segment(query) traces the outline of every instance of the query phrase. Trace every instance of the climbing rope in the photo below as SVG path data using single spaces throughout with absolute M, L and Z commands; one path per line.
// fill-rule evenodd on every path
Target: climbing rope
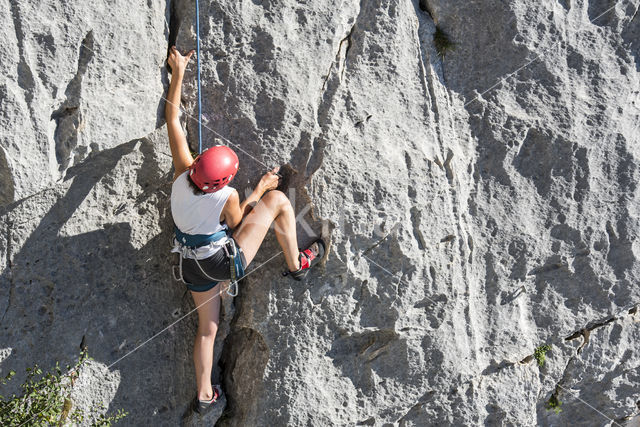
M 197 46 L 196 50 L 197 60 L 197 85 L 198 107 L 198 140 L 199 154 L 203 153 L 202 152 L 202 128 L 201 124 L 202 120 L 201 90 L 201 77 L 200 54 L 200 38 L 199 15 L 199 2 L 200 1 L 196 0 L 196 28 Z

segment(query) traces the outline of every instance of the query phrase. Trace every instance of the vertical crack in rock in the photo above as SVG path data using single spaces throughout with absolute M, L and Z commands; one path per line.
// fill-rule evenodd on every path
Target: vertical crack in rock
M 351 37 L 355 28 L 355 23 L 346 36 L 342 38 L 338 45 L 338 48 L 334 60 L 332 60 L 326 75 L 323 82 L 322 88 L 322 92 L 324 93 L 327 83 L 332 75 L 332 71 L 335 64 L 342 62 L 342 68 L 340 80 L 342 80 L 346 66 L 346 57 L 349 49 L 350 49 L 352 41 L 351 42 Z M 343 44 L 347 41 L 347 46 L 345 51 L 342 56 L 341 53 L 343 49 Z
M 343 78 L 346 67 L 348 56 L 349 51 L 352 45 L 352 36 L 357 25 L 354 23 L 346 37 L 341 40 L 338 51 L 340 53 L 343 43 L 347 42 L 346 43 L 346 47 L 344 53 L 340 77 L 340 81 Z M 357 18 L 356 21 L 357 24 Z
M 440 150 L 442 151 L 443 144 L 440 126 L 440 115 L 437 102 L 433 80 L 433 76 L 431 72 L 430 56 L 430 47 L 426 46 L 424 39 L 426 35 L 431 33 L 425 25 L 424 18 L 419 10 L 416 10 L 416 16 L 418 21 L 417 40 L 419 67 L 421 74 L 421 81 L 425 95 L 426 100 L 425 104 L 425 117 L 429 118 L 429 111 L 433 116 L 431 122 L 434 128 Z M 431 106 L 430 110 L 427 106 Z M 431 14 L 427 14 L 431 17 Z
M 168 26 L 169 24 L 168 43 L 168 48 L 175 44 L 177 39 L 181 23 L 181 20 L 179 16 L 175 1 L 168 0 L 169 18 Z
M 328 70 L 322 86 L 322 92 L 324 93 L 327 83 L 332 74 L 333 67 L 337 63 L 342 63 L 342 67 L 340 67 L 340 80 L 341 82 L 346 68 L 347 56 L 352 44 L 352 36 L 356 26 L 355 22 L 346 36 L 342 38 L 340 42 L 336 53 L 335 58 L 331 63 Z M 347 43 L 343 54 L 341 55 L 343 50 L 343 46 L 345 42 Z M 357 17 L 355 21 L 357 22 Z
M 86 154 L 86 147 L 78 147 L 79 135 L 84 126 L 82 111 L 81 107 L 82 85 L 83 78 L 94 55 L 94 40 L 93 31 L 89 31 L 81 43 L 79 49 L 78 66 L 76 74 L 67 86 L 65 91 L 66 99 L 59 108 L 51 114 L 51 120 L 56 121 L 56 127 L 54 135 L 56 157 L 59 165 L 59 171 L 63 173 L 67 168 L 83 158 Z
M 169 10 L 168 29 L 169 33 L 168 34 L 167 58 L 169 54 L 169 50 L 176 42 L 179 32 L 182 20 L 182 19 L 175 1 L 168 0 L 168 4 L 167 6 Z M 167 69 L 171 71 L 169 66 L 167 64 Z
M 352 37 L 361 16 L 364 6 L 365 0 L 361 0 L 359 7 L 358 14 L 354 19 L 354 22 L 346 35 L 341 40 L 338 45 L 338 48 L 335 56 L 335 60 L 330 64 L 328 71 L 323 83 L 322 89 L 323 93 L 330 77 L 335 64 L 338 64 L 338 68 L 340 71 L 340 76 L 339 81 L 342 81 L 346 67 L 348 54 L 352 46 Z M 343 46 L 346 44 L 343 54 Z
M 362 17 L 365 4 L 365 0 L 361 0 L 359 11 L 347 35 L 342 38 L 338 46 L 335 58 L 332 62 L 323 83 L 320 102 L 317 109 L 316 120 L 320 128 L 320 132 L 318 136 L 314 138 L 312 143 L 308 144 L 310 153 L 307 160 L 305 168 L 305 176 L 307 180 L 319 169 L 324 158 L 324 151 L 326 144 L 325 134 L 331 122 L 329 113 L 333 104 L 333 100 L 344 77 L 344 72 L 346 68 L 347 58 L 348 53 L 353 45 L 353 36 L 359 21 Z M 334 64 L 338 64 L 337 70 L 335 70 Z
M 238 399 L 247 402 L 255 402 L 262 394 L 264 397 L 262 378 L 269 359 L 269 350 L 262 336 L 256 330 L 247 328 L 233 329 L 224 342 L 224 349 L 220 363 L 224 373 L 223 380 L 224 389 L 227 393 L 228 405 L 227 410 L 220 420 L 221 424 L 242 425 L 251 420 L 256 419 L 255 406 L 243 404 L 243 408 L 250 408 L 249 412 L 240 411 Z
M 264 395 L 264 375 L 270 358 L 268 345 L 260 332 L 239 322 L 246 317 L 245 311 L 253 311 L 255 302 L 249 293 L 242 291 L 233 301 L 235 308 L 229 328 L 229 333 L 222 342 L 220 359 L 221 379 L 228 405 L 217 425 L 244 425 L 260 417 L 255 411 L 260 407 L 260 396 Z M 298 176 L 293 168 L 286 165 L 279 171 L 283 174 L 284 180 L 279 190 L 295 188 L 295 194 L 303 199 L 299 203 L 308 210 L 300 212 L 296 209 L 298 216 L 304 216 L 302 223 L 312 224 L 322 223 L 322 231 L 301 229 L 299 233 L 299 243 L 303 246 L 308 245 L 310 236 L 322 235 L 328 248 L 320 265 L 325 262 L 331 247 L 331 233 L 334 226 L 328 226 L 327 221 L 317 218 L 315 214 L 313 202 L 309 195 L 303 178 Z M 239 288 L 243 289 L 252 286 L 246 282 L 256 280 L 257 276 L 241 280 Z

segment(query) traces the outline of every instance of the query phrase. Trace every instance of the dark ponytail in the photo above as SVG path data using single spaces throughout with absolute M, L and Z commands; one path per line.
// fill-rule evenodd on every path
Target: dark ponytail
M 196 186 L 196 185 L 192 180 L 189 174 L 187 174 L 187 177 L 188 183 L 190 187 L 195 195 L 203 195 L 207 193 L 205 192 Z

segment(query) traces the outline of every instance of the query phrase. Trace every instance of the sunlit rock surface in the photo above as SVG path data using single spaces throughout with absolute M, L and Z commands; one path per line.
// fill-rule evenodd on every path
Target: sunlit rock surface
M 215 378 L 225 388 L 221 425 L 596 425 L 624 424 L 640 412 L 639 346 L 638 173 L 640 77 L 638 2 L 571 1 L 517 2 L 385 1 L 306 2 L 254 0 L 200 2 L 204 144 L 228 143 L 240 155 L 240 172 L 233 184 L 243 195 L 268 168 L 288 163 L 286 188 L 299 214 L 301 246 L 320 233 L 331 243 L 327 262 L 300 284 L 280 275 L 285 262 L 272 235 L 266 241 L 234 301 L 226 297 L 216 352 Z M 162 63 L 170 42 L 185 52 L 195 47 L 195 2 L 182 0 L 89 7 L 81 2 L 5 2 L 0 9 L 7 46 L 2 52 L 0 171 L 3 231 L 0 235 L 0 370 L 20 370 L 36 361 L 44 366 L 75 358 L 82 336 L 97 364 L 95 381 L 84 382 L 86 402 L 109 401 L 111 410 L 127 409 L 124 425 L 177 425 L 196 392 L 190 351 L 196 322 L 190 295 L 171 278 L 168 253 L 172 228 L 169 204 L 171 162 L 162 115 L 162 88 L 168 83 Z M 193 149 L 197 150 L 195 60 L 185 76 L 183 122 Z M 433 39 L 438 27 L 451 44 L 438 52 Z M 543 364 L 534 350 L 551 344 Z M 211 426 L 212 418 L 187 421 Z M 560 412 L 548 409 L 549 402 L 559 402 Z

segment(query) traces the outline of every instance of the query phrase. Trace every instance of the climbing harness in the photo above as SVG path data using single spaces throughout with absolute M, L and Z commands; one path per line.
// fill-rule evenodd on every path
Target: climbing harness
M 171 252 L 180 254 L 179 265 L 173 266 L 172 271 L 173 277 L 176 281 L 180 281 L 187 285 L 192 285 L 184 280 L 183 269 L 183 258 L 193 259 L 201 272 L 207 279 L 217 283 L 227 281 L 228 279 L 215 278 L 209 275 L 202 267 L 198 259 L 197 249 L 208 247 L 218 247 L 224 251 L 229 261 L 231 282 L 227 290 L 228 294 L 233 297 L 238 295 L 238 282 L 244 275 L 244 271 L 241 258 L 234 240 L 230 238 L 226 229 L 210 235 L 192 235 L 181 232 L 176 226 L 175 231 L 174 247 Z
M 184 233 L 179 230 L 177 226 L 175 226 L 174 229 L 176 239 L 183 245 L 189 247 L 195 248 L 204 246 L 212 242 L 219 241 L 227 236 L 226 230 L 222 230 L 215 233 L 211 235 L 197 234 L 193 235 Z
M 200 155 L 202 152 L 202 128 L 201 124 L 202 120 L 201 90 L 201 77 L 200 54 L 200 37 L 199 14 L 199 2 L 200 1 L 196 0 L 196 26 L 197 48 L 196 57 L 197 63 L 197 75 L 198 109 L 198 131 L 199 153 Z

